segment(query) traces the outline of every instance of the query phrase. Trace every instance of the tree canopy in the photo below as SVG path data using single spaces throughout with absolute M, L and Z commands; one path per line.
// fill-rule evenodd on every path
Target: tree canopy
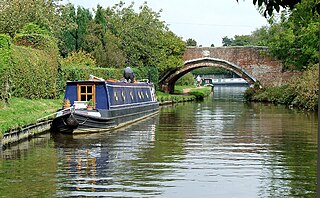
M 127 5 L 122 2 L 111 7 L 104 8 L 98 4 L 93 13 L 79 5 L 76 9 L 73 4 L 60 4 L 60 0 L 0 0 L 0 7 L 1 16 L 0 23 L 0 33 L 8 34 L 13 38 L 26 24 L 31 23 L 36 24 L 40 29 L 45 30 L 52 36 L 56 38 L 61 56 L 66 57 L 76 52 L 82 51 L 91 54 L 98 66 L 103 67 L 123 67 L 127 66 L 136 67 L 153 67 L 158 69 L 158 71 L 164 71 L 171 68 L 182 66 L 182 58 L 186 45 L 182 39 L 174 34 L 160 18 L 161 11 L 157 12 L 148 7 L 147 3 L 142 4 L 137 12 L 133 7 L 134 3 Z
M 0 22 L 0 33 L 4 33 L 8 34 L 13 38 L 16 33 L 26 24 L 30 23 L 34 23 L 38 25 L 43 28 L 53 31 L 55 29 L 59 26 L 58 20 L 58 16 L 56 13 L 58 6 L 59 0 L 0 0 L 0 11 L 1 15 Z
M 196 40 L 195 40 L 191 38 L 190 38 L 186 40 L 186 45 L 189 46 L 197 46 L 197 44 Z
M 259 6 L 257 7 L 261 7 L 264 11 L 263 12 L 265 17 L 269 16 L 267 15 L 271 16 L 274 11 L 280 12 L 280 7 L 284 8 L 284 9 L 288 8 L 291 10 L 293 9 L 295 5 L 301 2 L 301 0 L 253 0 L 253 4 Z M 236 1 L 239 2 L 239 0 Z

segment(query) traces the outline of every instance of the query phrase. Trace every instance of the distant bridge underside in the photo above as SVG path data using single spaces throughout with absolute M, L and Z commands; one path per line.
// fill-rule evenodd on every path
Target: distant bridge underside
M 244 79 L 250 84 L 253 84 L 258 81 L 262 86 L 275 85 L 279 85 L 290 78 L 290 77 L 296 73 L 288 72 L 282 72 L 282 65 L 281 61 L 275 59 L 270 56 L 267 47 L 226 47 L 200 48 L 195 47 L 187 49 L 184 55 L 184 65 L 179 69 L 169 71 L 160 78 L 159 84 L 161 89 L 165 92 L 170 93 L 174 93 L 174 84 L 178 79 L 187 73 L 195 69 L 205 67 L 218 67 L 226 69 L 235 73 Z

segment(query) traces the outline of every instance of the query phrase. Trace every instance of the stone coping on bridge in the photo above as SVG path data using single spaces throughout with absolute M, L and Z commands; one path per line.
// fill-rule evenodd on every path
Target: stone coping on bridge
M 255 49 L 259 48 L 264 49 L 268 49 L 268 47 L 266 46 L 224 46 L 210 47 L 211 46 L 207 47 L 203 47 L 191 46 L 187 46 L 187 49 L 197 49 L 212 48 L 250 48 Z

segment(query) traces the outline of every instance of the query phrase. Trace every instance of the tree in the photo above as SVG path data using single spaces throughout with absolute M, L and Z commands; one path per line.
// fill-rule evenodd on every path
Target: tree
M 255 45 L 255 42 L 254 44 L 253 39 L 251 35 L 235 35 L 234 38 L 229 38 L 226 36 L 222 38 L 222 42 L 223 46 L 244 46 Z
M 264 10 L 263 12 L 265 17 L 269 16 L 273 16 L 272 15 L 275 9 L 278 13 L 280 11 L 280 7 L 284 8 L 285 9 L 293 10 L 297 4 L 301 3 L 303 1 L 299 0 L 253 0 L 253 4 L 256 5 Z M 316 14 L 320 15 L 320 2 L 318 2 L 314 1 L 315 4 L 314 5 L 311 9 L 313 13 L 318 13 Z M 235 0 L 238 2 L 239 2 L 239 0 Z
M 232 37 L 231 39 L 226 36 L 222 38 L 222 42 L 223 46 L 231 46 L 232 41 Z
M 104 10 L 98 3 L 97 7 L 97 11 L 95 12 L 95 16 L 94 20 L 96 24 L 99 24 L 102 28 L 105 33 L 106 31 L 107 24 L 106 21 L 106 15 Z
M 186 45 L 187 46 L 197 46 L 197 43 L 194 39 L 190 38 L 188 40 L 187 38 Z
M 120 39 L 107 30 L 107 23 L 106 21 L 107 13 L 105 9 L 98 5 L 94 20 L 91 21 L 87 26 L 86 34 L 84 40 L 83 49 L 90 53 L 95 57 L 97 64 L 102 67 L 120 67 L 120 68 L 125 66 L 125 61 L 126 55 L 124 51 L 120 48 L 121 44 Z
M 320 26 L 319 15 L 314 13 L 312 9 L 316 3 L 314 0 L 305 0 L 298 4 L 297 4 L 295 9 L 291 12 L 289 16 L 284 12 L 282 16 L 280 21 L 272 25 L 269 30 L 269 40 L 268 45 L 272 53 L 277 57 L 284 60 L 285 64 L 288 69 L 296 69 L 301 70 L 318 61 L 318 51 L 320 47 L 319 38 L 319 28 Z
M 77 14 L 76 21 L 77 27 L 76 46 L 76 51 L 78 51 L 85 48 L 84 47 L 85 38 L 87 34 L 88 23 L 89 24 L 91 20 L 92 22 L 92 15 L 88 8 L 86 9 L 82 7 L 78 6 L 77 10 Z
M 0 12 L 1 16 L 0 21 L 0 33 L 7 33 L 13 38 L 17 31 L 18 31 L 25 25 L 29 23 L 37 24 L 40 28 L 44 28 L 48 30 L 52 33 L 56 29 L 59 27 L 58 18 L 59 8 L 58 4 L 59 0 L 0 0 Z
M 84 48 L 84 39 L 87 32 L 87 28 L 88 24 L 92 19 L 92 15 L 89 10 L 79 6 L 78 6 L 76 10 L 73 4 L 69 3 L 61 7 L 60 16 L 61 25 L 60 29 L 56 33 L 56 37 L 60 40 L 59 45 L 60 52 L 63 57 L 65 57 L 72 52 L 80 50 Z
M 284 9 L 288 8 L 291 10 L 293 9 L 295 5 L 301 2 L 301 0 L 253 0 L 253 4 L 264 9 L 264 15 L 266 18 L 268 14 L 270 17 L 275 9 L 278 13 L 280 11 L 280 7 L 284 8 Z M 239 0 L 237 0 L 235 1 L 239 2 Z
M 160 12 L 155 12 L 147 6 L 145 2 L 139 9 L 138 14 L 133 7 L 133 3 L 126 7 L 124 7 L 124 3 L 121 3 L 111 8 L 106 9 L 107 17 L 108 15 L 107 26 L 108 30 L 116 37 L 120 39 L 121 43 L 120 48 L 126 53 L 126 64 L 132 67 L 154 67 L 161 71 L 163 71 L 169 68 L 174 68 L 182 65 L 182 57 L 185 47 L 185 43 L 171 31 L 167 27 L 160 19 Z
M 256 30 L 252 32 L 251 37 L 252 45 L 259 46 L 266 46 L 268 45 L 268 41 L 270 37 L 269 38 L 268 29 L 270 27 L 266 26 L 262 26 L 261 28 L 257 29 Z
M 252 44 L 268 46 L 271 53 L 284 62 L 284 70 L 303 70 L 309 67 L 309 66 L 318 62 L 318 57 L 320 45 L 319 40 L 319 26 L 320 28 L 319 14 L 315 13 L 313 9 L 318 4 L 313 0 L 305 0 L 295 6 L 295 9 L 291 11 L 283 10 L 279 19 L 271 17 L 269 28 L 265 26 L 253 32 L 251 36 Z
M 63 25 L 60 30 L 56 34 L 56 36 L 59 40 L 59 49 L 62 56 L 65 57 L 69 54 L 71 54 L 71 52 L 76 51 L 76 33 L 77 29 L 76 18 L 76 12 L 73 4 L 66 4 L 61 10 L 61 20 L 63 24 Z

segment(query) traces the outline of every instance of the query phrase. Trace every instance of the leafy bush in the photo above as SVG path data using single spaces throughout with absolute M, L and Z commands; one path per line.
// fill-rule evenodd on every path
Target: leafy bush
M 10 96 L 22 97 L 31 99 L 40 98 L 52 98 L 56 97 L 56 80 L 58 69 L 57 57 L 58 53 L 58 49 L 54 40 L 45 35 L 40 35 L 37 34 L 33 35 L 16 35 L 14 42 L 20 45 L 28 46 L 28 48 L 24 47 L 11 45 L 11 39 L 5 35 L 0 35 L 0 52 L 1 56 L 0 60 L 0 64 L 1 100 L 8 100 Z M 38 49 L 34 49 L 29 47 L 33 47 Z M 38 50 L 42 48 L 42 50 Z
M 68 67 L 61 67 L 59 72 L 57 86 L 60 94 L 63 92 L 66 84 L 66 81 L 83 80 L 84 80 L 88 79 L 90 75 L 92 75 L 107 79 L 113 78 L 114 79 L 119 79 L 122 77 L 122 73 L 123 72 L 118 69 L 110 68 L 96 68 L 92 67 L 76 66 L 72 66 Z
M 268 87 L 261 89 L 256 87 L 247 89 L 244 95 L 245 99 L 249 101 L 269 102 L 283 104 L 289 106 L 295 107 L 308 110 L 318 110 L 318 91 L 319 69 L 317 65 L 309 66 L 309 69 L 304 72 L 302 76 L 293 78 L 286 84 L 282 86 L 278 87 Z
M 192 89 L 189 93 L 189 95 L 195 96 L 196 98 L 196 100 L 202 100 L 205 98 L 203 97 L 209 96 L 211 92 L 211 88 L 209 87 L 204 87 L 202 88 L 198 89 L 200 88 Z
M 189 95 L 195 96 L 196 100 L 203 100 L 205 96 L 204 92 L 198 91 L 194 90 L 196 91 L 193 91 L 189 92 Z
M 157 68 L 155 67 L 139 67 L 137 68 L 133 68 L 134 73 L 137 80 L 142 79 L 148 79 L 155 84 L 157 84 L 159 79 L 159 73 Z M 122 68 L 121 71 L 123 71 Z
M 291 104 L 294 106 L 305 109 L 310 110 L 317 110 L 318 108 L 318 103 L 319 81 L 319 69 L 318 65 L 314 64 L 316 65 L 309 66 L 309 69 L 303 73 L 302 77 L 295 78 L 290 81 L 289 85 L 292 90 L 295 90 L 295 96 Z
M 25 25 L 19 32 L 19 33 L 27 35 L 25 34 L 33 35 L 31 34 L 45 35 L 49 36 L 50 34 L 51 33 L 47 30 L 43 28 L 42 28 L 36 24 L 32 23 L 29 23 Z
M 169 94 L 159 91 L 156 92 L 157 100 L 158 102 L 163 103 L 171 102 L 172 103 L 179 102 L 183 102 L 192 101 L 196 99 L 195 96 L 187 95 L 173 95 Z
M 96 62 L 93 56 L 81 50 L 78 52 L 73 52 L 68 56 L 60 61 L 61 66 L 64 67 L 80 66 L 85 67 L 94 67 L 96 66 Z

